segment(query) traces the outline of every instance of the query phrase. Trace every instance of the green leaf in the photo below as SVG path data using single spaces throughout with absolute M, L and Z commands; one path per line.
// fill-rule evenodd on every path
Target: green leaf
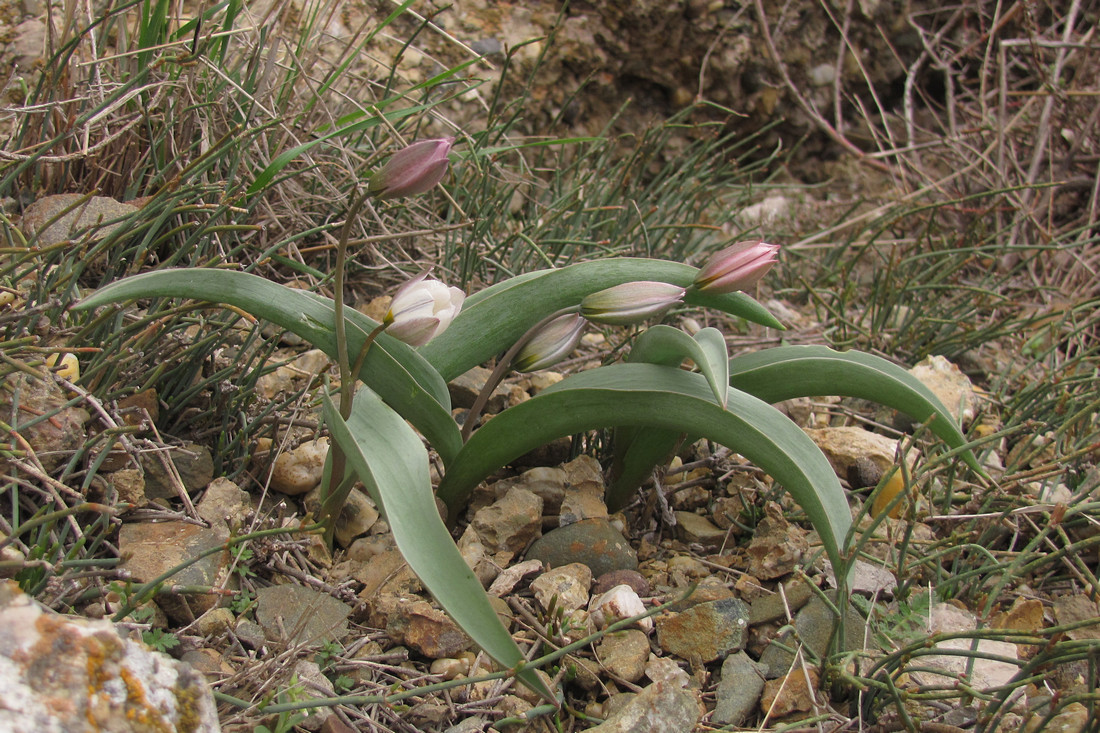
M 148 272 L 112 283 L 74 305 L 74 310 L 84 310 L 130 299 L 160 297 L 181 297 L 232 305 L 294 333 L 335 359 L 334 308 L 331 300 L 319 295 L 282 286 L 255 275 L 230 270 L 190 268 Z M 411 347 L 383 333 L 378 337 L 368 353 L 360 378 L 423 433 L 446 464 L 461 448 L 461 435 L 450 414 L 450 400 L 446 384 L 435 370 Z M 366 337 L 377 324 L 353 309 L 346 309 L 349 354 L 357 354 Z
M 728 354 L 723 333 L 713 328 L 704 328 L 693 337 L 678 329 L 658 324 L 639 335 L 627 359 L 631 363 L 649 363 L 678 368 L 685 358 L 693 360 L 710 386 L 718 403 L 724 408 L 728 399 Z M 683 432 L 633 427 L 620 427 L 615 429 L 612 442 L 613 452 L 611 476 L 607 491 L 607 504 L 611 511 L 616 511 L 627 503 L 631 495 L 651 474 L 654 467 L 667 461 L 678 443 L 683 439 Z
M 454 621 L 491 657 L 506 668 L 520 667 L 525 658 L 499 619 L 479 581 L 463 559 L 439 515 L 431 488 L 428 454 L 420 438 L 407 424 L 403 418 L 365 387 L 356 395 L 350 418 L 345 423 L 334 404 L 326 397 L 323 404 L 324 419 L 334 439 L 345 451 L 349 463 L 389 523 L 399 550 L 411 568 Z M 531 669 L 519 668 L 518 677 L 528 687 L 554 701 L 553 695 Z
M 730 385 L 771 403 L 793 398 L 826 395 L 846 396 L 878 402 L 903 412 L 920 422 L 931 421 L 929 426 L 933 433 L 954 449 L 961 451 L 961 457 L 978 475 L 986 475 L 973 453 L 965 447 L 967 441 L 952 416 L 931 390 L 901 367 L 877 356 L 857 351 L 839 352 L 824 346 L 782 346 L 740 356 L 730 360 Z
M 728 355 L 723 334 L 719 330 L 707 327 L 701 330 L 693 337 L 679 329 L 658 324 L 639 335 L 626 361 L 633 363 L 650 363 L 678 367 L 684 359 L 691 359 L 707 380 L 718 402 L 722 407 L 726 407 L 728 387 Z
M 693 433 L 718 442 L 744 455 L 785 487 L 808 515 L 835 567 L 843 567 L 842 546 L 852 520 L 844 493 L 828 461 L 808 436 L 778 410 L 755 397 L 735 389 L 730 391 L 728 409 L 720 408 L 703 376 L 672 368 L 648 364 L 622 364 L 586 371 L 569 377 L 531 399 L 502 412 L 476 431 L 450 466 L 437 492 L 454 512 L 483 478 L 526 452 L 553 439 L 593 429 L 617 426 L 647 426 L 664 430 Z
M 698 272 L 697 268 L 675 262 L 638 258 L 616 258 L 574 264 L 563 268 L 529 273 L 501 282 L 468 298 L 461 312 L 446 331 L 421 349 L 420 353 L 449 381 L 507 349 L 547 315 L 561 309 L 578 305 L 586 295 L 625 282 L 644 280 L 667 282 L 688 288 Z M 761 305 L 744 293 L 706 294 L 689 289 L 685 299 L 686 304 L 717 309 L 762 325 L 782 329 L 782 325 Z
M 649 478 L 655 467 L 668 462 L 685 435 L 683 431 L 633 426 L 618 426 L 613 431 L 612 444 L 613 452 L 611 469 L 605 499 L 609 511 L 614 512 L 620 510 L 628 503 L 633 492 Z

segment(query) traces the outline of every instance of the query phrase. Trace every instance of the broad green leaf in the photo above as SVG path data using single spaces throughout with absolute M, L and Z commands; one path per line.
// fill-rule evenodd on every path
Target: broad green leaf
M 715 328 L 704 328 L 693 337 L 679 329 L 657 324 L 638 336 L 627 360 L 631 363 L 649 363 L 675 367 L 686 359 L 691 359 L 710 385 L 719 404 L 726 407 L 728 384 L 728 357 L 723 334 Z
M 578 305 L 585 295 L 622 283 L 640 280 L 662 281 L 689 287 L 698 271 L 695 267 L 668 261 L 637 258 L 616 258 L 574 264 L 563 268 L 529 273 L 501 282 L 468 298 L 462 311 L 445 332 L 420 349 L 420 353 L 449 381 L 507 349 L 544 317 L 558 310 Z M 689 289 L 685 299 L 686 304 L 717 309 L 762 325 L 782 329 L 782 325 L 761 305 L 743 292 L 718 295 L 700 293 Z
M 691 359 L 697 366 L 711 388 L 718 403 L 725 408 L 728 398 L 728 355 L 723 334 L 715 328 L 704 328 L 693 337 L 678 329 L 661 324 L 650 328 L 638 336 L 627 358 L 627 362 L 657 364 L 678 368 L 685 359 Z M 676 445 L 683 437 L 683 432 L 637 427 L 619 427 L 614 430 L 612 444 L 613 452 L 611 476 L 607 491 L 607 505 L 614 512 L 626 504 L 634 490 L 650 476 L 654 467 L 667 461 Z
M 847 396 L 878 402 L 903 412 L 921 422 L 931 421 L 929 426 L 933 433 L 954 449 L 961 450 L 962 459 L 977 473 L 984 476 L 985 472 L 971 451 L 964 448 L 966 440 L 952 416 L 931 390 L 905 370 L 880 357 L 857 351 L 839 352 L 824 346 L 782 346 L 740 356 L 730 360 L 730 385 L 772 404 L 790 398 L 827 395 Z
M 618 426 L 613 431 L 612 442 L 613 456 L 605 499 L 609 511 L 614 512 L 626 506 L 635 490 L 651 476 L 654 468 L 669 461 L 678 444 L 683 440 L 685 433 L 681 431 L 637 426 Z
M 334 404 L 326 397 L 323 404 L 324 419 L 334 439 L 345 451 L 349 463 L 389 523 L 399 550 L 411 568 L 454 621 L 492 658 L 505 667 L 516 668 L 524 662 L 525 658 L 499 619 L 479 581 L 463 559 L 439 515 L 431 488 L 428 454 L 420 438 L 397 413 L 367 388 L 363 388 L 356 396 L 350 418 L 345 423 Z M 518 677 L 523 683 L 551 701 L 556 699 L 531 669 L 519 668 Z
M 76 304 L 73 309 L 83 310 L 130 299 L 160 297 L 180 297 L 231 305 L 293 332 L 335 359 L 334 310 L 331 300 L 318 295 L 285 287 L 252 274 L 218 269 L 190 268 L 149 272 L 114 282 Z M 411 347 L 383 333 L 375 342 L 368 353 L 360 378 L 423 433 L 446 464 L 461 446 L 460 434 L 450 414 L 450 402 L 447 387 L 437 372 Z M 376 323 L 352 309 L 347 309 L 349 352 L 353 359 Z
M 437 492 L 454 512 L 483 478 L 526 452 L 553 439 L 593 429 L 618 426 L 640 426 L 698 434 L 728 447 L 747 457 L 785 487 L 804 510 L 818 532 L 832 563 L 843 568 L 842 544 L 852 522 L 848 504 L 835 473 L 820 450 L 801 429 L 773 407 L 747 393 L 732 388 L 727 409 L 720 408 L 703 376 L 678 369 L 650 364 L 622 364 L 586 371 L 569 377 L 531 399 L 502 412 L 476 431 L 450 466 Z

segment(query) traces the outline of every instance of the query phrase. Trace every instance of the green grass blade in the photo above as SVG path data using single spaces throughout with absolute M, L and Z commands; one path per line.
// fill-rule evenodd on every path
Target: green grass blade
M 283 152 L 278 155 L 258 174 L 246 192 L 246 196 L 253 196 L 263 191 L 287 165 L 316 146 L 328 143 L 335 138 L 349 135 L 367 130 L 380 124 L 385 120 L 391 125 L 402 119 L 419 114 L 428 109 L 431 105 L 418 105 L 379 115 L 373 115 L 333 130 Z
M 487 653 L 504 667 L 515 668 L 524 661 L 524 656 L 500 621 L 479 581 L 463 559 L 439 515 L 431 488 L 428 454 L 420 438 L 407 424 L 403 418 L 367 388 L 356 395 L 351 417 L 345 422 L 332 402 L 326 398 L 323 405 L 324 418 L 333 437 L 345 450 L 349 463 L 390 524 L 398 548 L 411 568 L 450 616 Z M 521 669 L 517 675 L 524 684 L 553 701 L 554 697 L 532 670 Z
M 450 466 L 437 492 L 452 509 L 461 505 L 476 485 L 494 470 L 530 450 L 558 437 L 610 426 L 641 426 L 697 434 L 723 444 L 747 457 L 783 485 L 799 503 L 819 533 L 831 561 L 843 568 L 842 545 L 852 521 L 843 490 L 828 461 L 806 434 L 775 408 L 751 395 L 735 389 L 730 391 L 728 410 L 718 406 L 704 377 L 681 370 L 652 364 L 620 364 L 575 374 L 536 396 L 497 415 L 474 434 Z
M 497 284 L 468 299 L 462 311 L 446 331 L 419 351 L 435 367 L 446 380 L 450 380 L 508 348 L 542 318 L 557 310 L 577 305 L 588 294 L 622 283 L 640 280 L 661 281 L 688 287 L 697 273 L 697 268 L 675 262 L 637 258 L 617 258 L 579 263 L 558 269 L 525 274 Z M 781 324 L 761 305 L 744 293 L 713 295 L 689 291 L 685 300 L 688 304 L 717 309 L 759 324 L 782 329 Z
M 111 283 L 74 306 L 75 310 L 85 310 L 112 303 L 140 298 L 180 297 L 231 305 L 295 333 L 334 359 L 336 352 L 334 330 L 335 316 L 331 300 L 315 294 L 282 286 L 255 275 L 228 270 L 191 268 L 149 272 Z M 456 454 L 462 444 L 458 429 L 450 415 L 450 401 L 447 387 L 438 374 L 414 349 L 382 333 L 370 349 L 360 378 L 417 427 L 429 440 L 445 462 Z M 349 308 L 347 312 L 349 353 L 356 355 L 376 323 Z
M 921 422 L 929 421 L 932 432 L 954 449 L 961 449 L 967 442 L 954 419 L 932 391 L 905 370 L 880 357 L 857 351 L 840 352 L 823 346 L 807 345 L 778 347 L 736 357 L 729 362 L 731 386 L 771 403 L 798 397 L 833 395 L 853 397 L 881 403 L 905 413 Z M 985 472 L 971 451 L 967 449 L 961 453 L 964 460 L 975 472 L 984 476 Z

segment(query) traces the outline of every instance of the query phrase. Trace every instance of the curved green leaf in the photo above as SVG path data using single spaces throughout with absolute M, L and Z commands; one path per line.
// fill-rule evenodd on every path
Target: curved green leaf
M 844 493 L 828 461 L 809 437 L 779 411 L 751 395 L 735 389 L 730 392 L 728 410 L 721 409 L 702 376 L 681 370 L 652 364 L 620 364 L 574 374 L 528 401 L 506 410 L 489 421 L 473 435 L 450 466 L 437 492 L 453 512 L 484 477 L 522 454 L 557 437 L 610 426 L 646 426 L 665 430 L 695 433 L 736 450 L 779 481 L 800 504 L 818 532 L 831 561 L 842 568 L 842 545 L 852 521 Z
M 505 667 L 519 667 L 525 658 L 499 619 L 479 581 L 463 559 L 439 515 L 431 488 L 428 454 L 421 440 L 400 415 L 366 387 L 356 395 L 350 419 L 345 423 L 334 404 L 326 397 L 323 404 L 324 417 L 334 440 L 344 449 L 349 463 L 389 523 L 399 550 L 411 568 L 450 616 L 492 658 Z M 554 697 L 532 670 L 519 668 L 518 677 L 524 684 L 553 701 Z
M 901 367 L 879 357 L 859 351 L 840 352 L 823 346 L 782 346 L 740 356 L 730 360 L 730 385 L 772 404 L 790 398 L 826 395 L 848 396 L 880 403 L 906 413 L 919 422 L 931 421 L 929 426 L 933 433 L 954 449 L 959 449 L 964 460 L 975 472 L 984 476 L 985 472 L 971 451 L 964 448 L 966 440 L 952 416 L 931 390 Z
M 706 379 L 720 405 L 726 407 L 728 387 L 728 357 L 723 334 L 715 328 L 704 328 L 693 337 L 679 329 L 657 324 L 639 335 L 627 359 L 631 363 L 648 363 L 676 367 L 685 359 L 691 359 Z
M 462 311 L 445 332 L 420 349 L 420 353 L 449 381 L 507 349 L 543 318 L 558 310 L 578 305 L 585 295 L 622 283 L 640 280 L 661 281 L 689 287 L 698 271 L 695 267 L 669 261 L 637 258 L 616 258 L 574 264 L 563 268 L 529 273 L 501 282 L 468 298 Z M 784 328 L 767 310 L 748 295 L 740 292 L 720 295 L 701 293 L 689 288 L 684 300 L 687 304 L 717 309 L 759 324 L 780 329 Z
M 657 324 L 638 336 L 627 358 L 627 362 L 657 364 L 677 368 L 686 357 L 694 361 L 710 386 L 718 403 L 724 408 L 728 399 L 728 355 L 723 334 L 715 328 L 704 328 L 692 337 L 679 329 Z M 606 498 L 609 509 L 616 511 L 627 503 L 631 494 L 650 476 L 654 467 L 667 461 L 678 442 L 683 438 L 683 432 L 637 427 L 619 427 L 614 430 L 612 443 L 613 453 L 611 472 Z
M 74 305 L 74 309 L 83 310 L 131 299 L 159 297 L 181 297 L 232 305 L 294 333 L 335 359 L 334 308 L 331 300 L 315 294 L 282 286 L 255 275 L 230 270 L 191 268 L 149 272 L 114 282 Z M 411 347 L 383 333 L 378 337 L 368 353 L 360 378 L 424 434 L 446 464 L 461 448 L 460 433 L 450 414 L 450 399 L 446 384 L 435 370 Z M 347 309 L 349 353 L 355 356 L 376 323 L 352 309 Z

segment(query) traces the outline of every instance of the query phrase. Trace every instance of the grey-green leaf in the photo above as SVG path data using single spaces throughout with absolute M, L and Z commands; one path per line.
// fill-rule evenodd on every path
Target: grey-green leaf
M 767 402 L 773 403 L 792 398 L 826 395 L 848 396 L 878 402 L 903 412 L 921 422 L 931 421 L 929 426 L 933 433 L 954 449 L 961 451 L 961 457 L 977 473 L 984 476 L 985 472 L 971 451 L 965 447 L 967 441 L 952 416 L 932 391 L 905 370 L 880 357 L 857 351 L 840 352 L 823 346 L 782 346 L 736 357 L 729 362 L 731 386 L 750 393 Z
M 671 460 L 673 452 L 685 435 L 684 431 L 634 426 L 620 426 L 613 429 L 612 444 L 613 453 L 609 479 L 605 495 L 607 508 L 613 513 L 625 507 L 634 491 L 650 477 L 655 467 Z
M 651 363 L 674 367 L 678 366 L 686 359 L 691 359 L 710 385 L 718 402 L 724 407 L 727 399 L 728 383 L 728 355 L 722 333 L 715 328 L 704 328 L 694 338 L 679 329 L 663 325 L 656 325 L 639 334 L 627 360 L 632 363 Z
M 842 547 L 852 520 L 844 493 L 828 461 L 804 432 L 775 408 L 745 392 L 731 388 L 727 410 L 718 405 L 704 377 L 675 368 L 649 364 L 620 364 L 575 374 L 527 401 L 501 413 L 476 431 L 450 466 L 437 492 L 452 509 L 461 506 L 470 492 L 485 476 L 531 449 L 560 436 L 611 426 L 646 426 L 663 430 L 693 433 L 725 445 L 750 459 L 785 487 L 804 510 L 818 532 L 831 561 L 838 567 L 843 567 Z
M 297 334 L 333 358 L 336 354 L 334 306 L 331 300 L 315 294 L 288 288 L 252 274 L 218 269 L 189 268 L 164 270 L 145 273 L 111 283 L 75 305 L 74 310 L 83 310 L 131 299 L 161 297 L 181 297 L 232 305 Z M 446 384 L 435 370 L 411 347 L 383 333 L 371 347 L 359 377 L 425 434 L 446 464 L 462 445 L 459 431 L 450 414 L 450 399 Z M 349 354 L 357 354 L 367 335 L 378 324 L 354 310 L 347 309 Z
M 324 417 L 334 440 L 344 449 L 349 463 L 381 510 L 390 526 L 398 548 L 412 569 L 455 622 L 492 658 L 505 667 L 520 668 L 518 677 L 524 684 L 553 701 L 554 697 L 532 670 L 521 668 L 524 656 L 500 621 L 479 581 L 463 559 L 439 515 L 431 488 L 428 455 L 421 440 L 400 415 L 365 387 L 356 396 L 350 418 L 345 422 L 332 402 L 326 398 L 323 405 Z

